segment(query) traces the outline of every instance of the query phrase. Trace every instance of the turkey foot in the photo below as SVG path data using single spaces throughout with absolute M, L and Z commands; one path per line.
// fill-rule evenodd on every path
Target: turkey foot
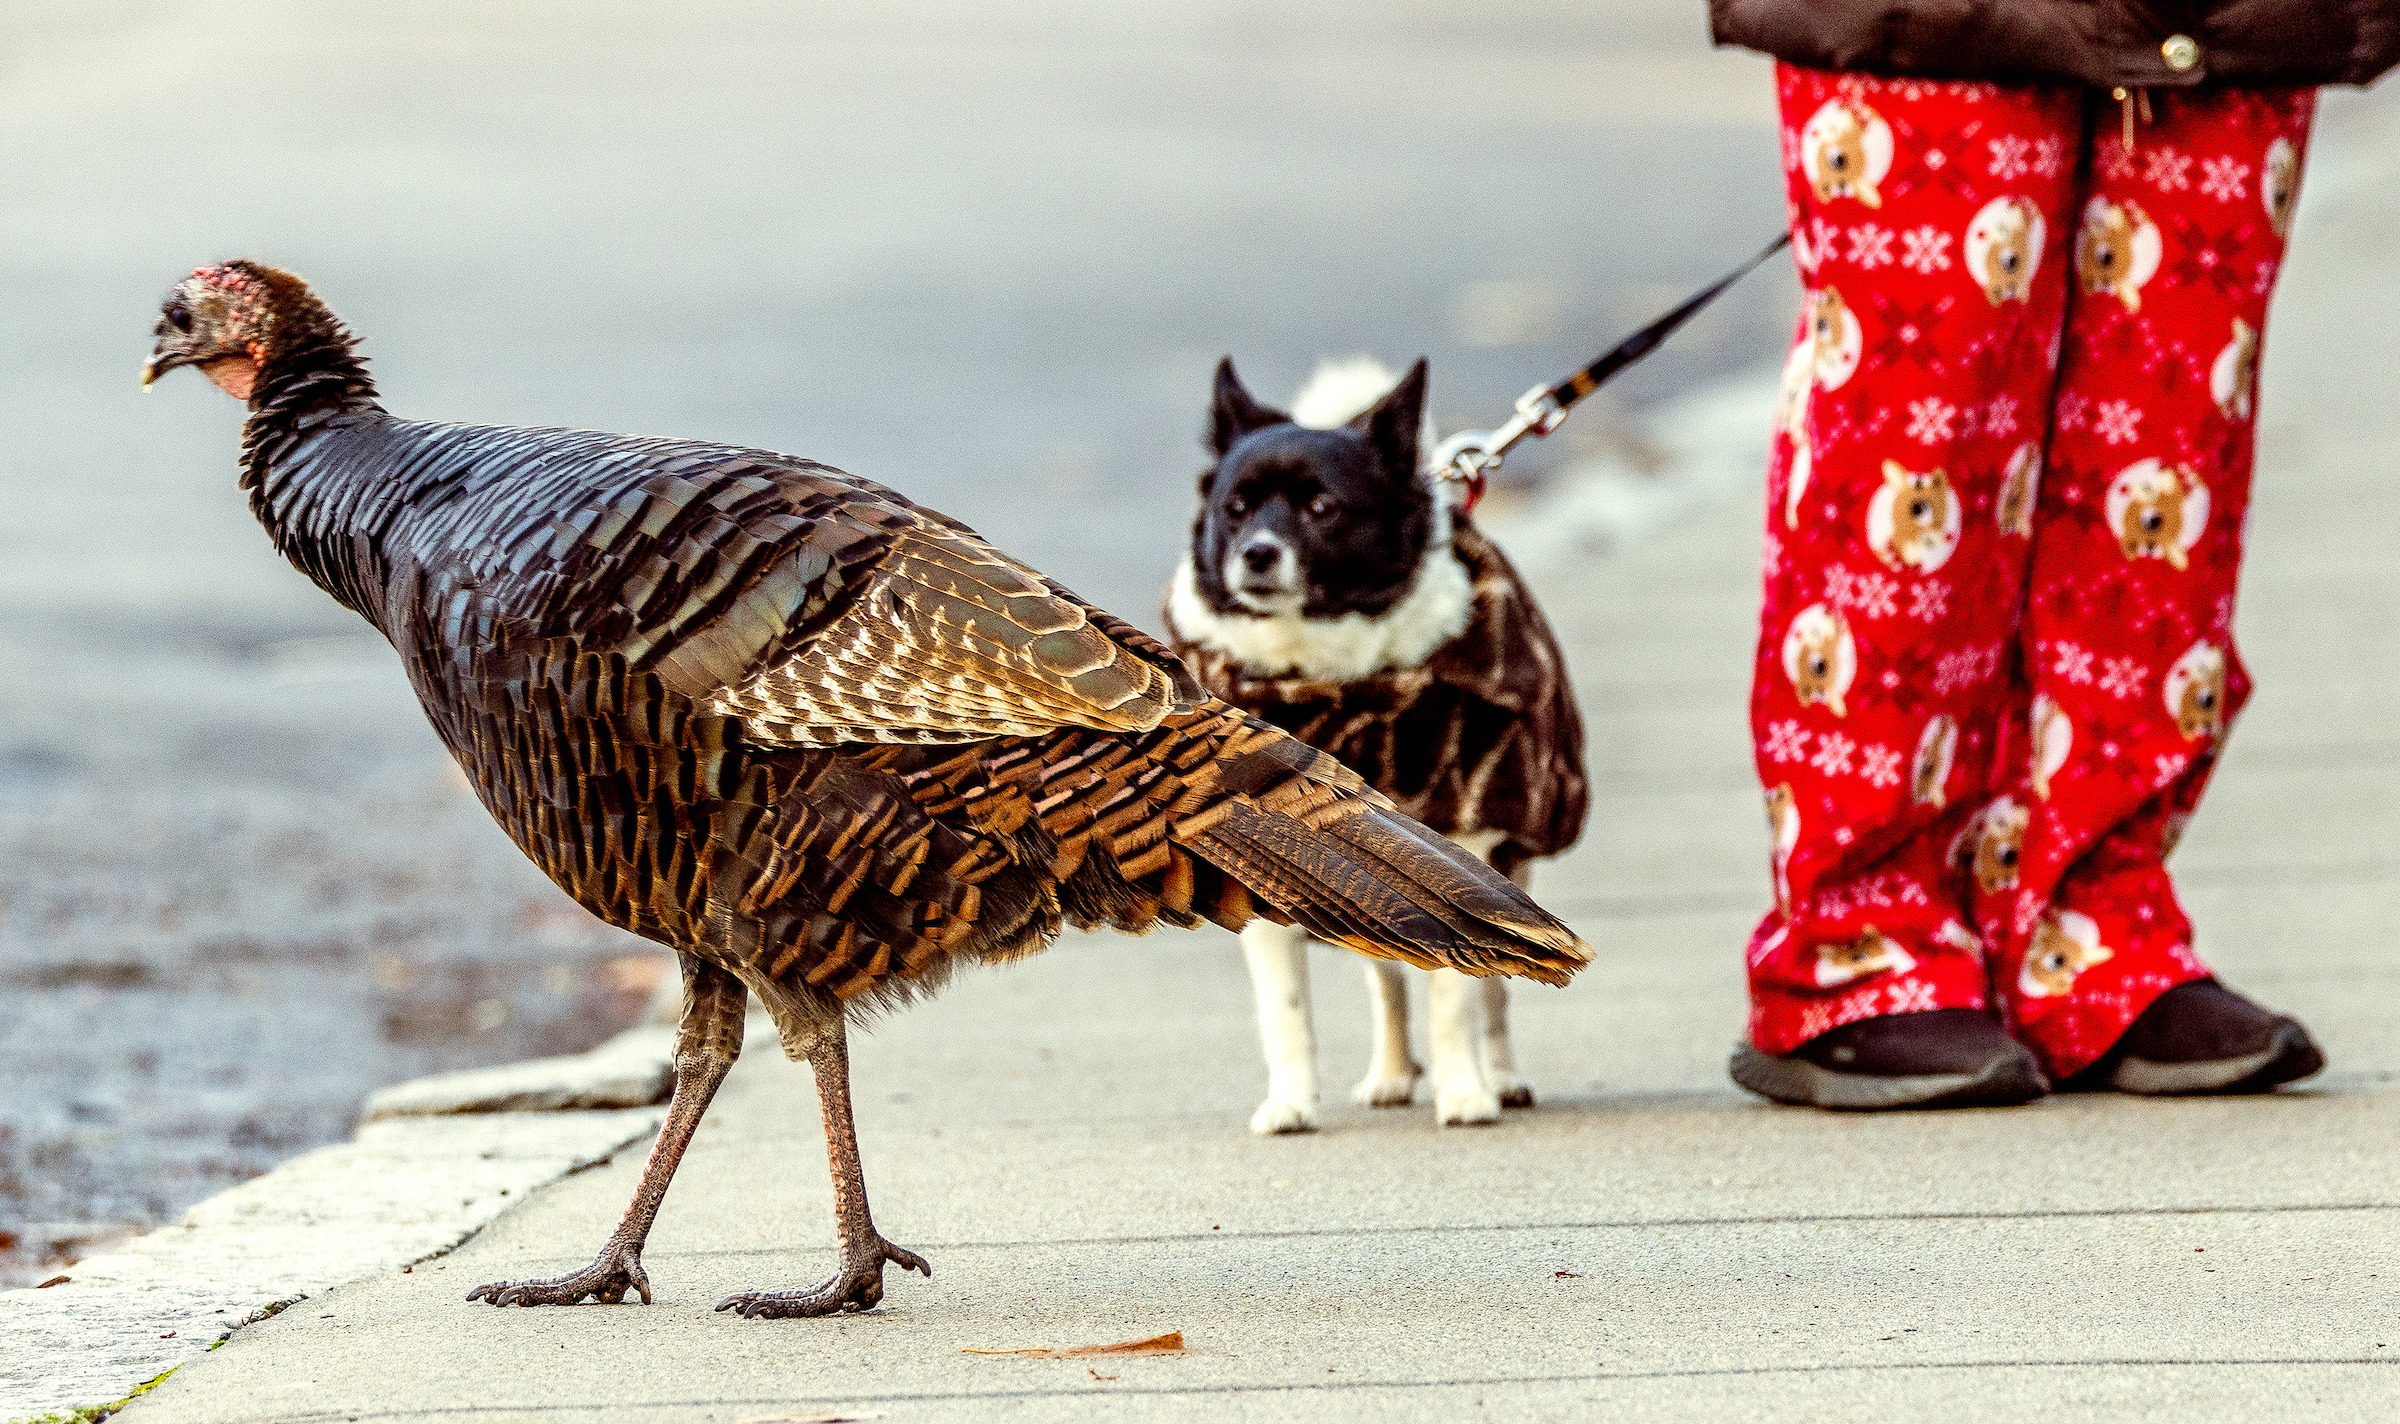
M 652 1302 L 651 1290 L 640 1260 L 639 1246 L 612 1240 L 592 1263 L 577 1271 L 552 1279 L 487 1283 L 476 1288 L 467 1295 L 468 1301 L 487 1300 L 496 1306 L 573 1305 L 588 1297 L 605 1304 L 622 1303 L 629 1291 L 638 1292 L 644 1305 Z
M 929 1264 L 917 1254 L 889 1243 L 878 1234 L 862 1260 L 845 1259 L 841 1270 L 813 1290 L 793 1292 L 750 1292 L 731 1295 L 716 1307 L 717 1311 L 735 1310 L 744 1318 L 806 1318 L 873 1309 L 883 1296 L 883 1269 L 886 1262 L 932 1277 Z

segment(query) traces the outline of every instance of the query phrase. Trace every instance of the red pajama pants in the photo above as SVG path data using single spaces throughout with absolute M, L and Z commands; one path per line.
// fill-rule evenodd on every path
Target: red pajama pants
M 2163 991 L 2205 974 L 2164 865 L 2250 685 L 2230 637 L 2251 469 L 2259 342 L 2295 199 L 2313 91 L 2153 93 L 2127 148 L 2117 106 L 2073 90 L 1871 78 L 1785 67 L 1777 69 L 1792 232 L 1806 299 L 1777 414 L 1752 715 L 1779 902 L 1749 944 L 1753 1043 L 1775 1054 L 1862 1017 L 1992 1004 L 2055 1078 L 2089 1065 Z

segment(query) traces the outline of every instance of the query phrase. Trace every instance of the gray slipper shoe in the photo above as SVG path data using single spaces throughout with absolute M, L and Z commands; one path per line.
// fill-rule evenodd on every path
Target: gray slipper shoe
M 2324 1067 L 2324 1056 L 2303 1025 L 2291 1017 L 2274 1013 L 2206 978 L 2177 986 L 2154 1001 L 2103 1058 L 2061 1085 L 2067 1091 L 2116 1091 L 2141 1095 L 2195 1095 L 2256 1093 L 2312 1075 Z
M 1728 1067 L 1733 1080 L 1745 1089 L 1782 1103 L 1840 1110 L 1864 1111 L 2017 1105 L 2043 1096 L 2051 1087 L 2028 1050 L 2011 1038 L 1982 1010 L 1959 1008 L 1865 1019 L 1831 1030 L 1784 1056 L 1767 1055 L 1746 1044 L 1736 1050 Z

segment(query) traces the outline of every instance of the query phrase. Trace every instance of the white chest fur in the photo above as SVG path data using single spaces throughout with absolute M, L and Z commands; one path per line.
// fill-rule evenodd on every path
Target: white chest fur
M 1189 553 L 1176 571 L 1169 593 L 1168 615 L 1180 637 L 1225 652 L 1255 676 L 1296 675 L 1334 683 L 1353 680 L 1385 669 L 1417 666 L 1465 629 L 1472 609 L 1473 587 L 1464 567 L 1445 540 L 1430 550 L 1406 597 L 1382 614 L 1349 613 L 1330 618 L 1306 618 L 1296 612 L 1277 615 L 1219 614 L 1200 595 Z

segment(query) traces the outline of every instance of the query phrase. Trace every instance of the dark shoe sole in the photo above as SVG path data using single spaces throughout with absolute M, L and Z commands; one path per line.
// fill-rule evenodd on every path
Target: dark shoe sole
M 1836 1072 L 1799 1058 L 1767 1055 L 1746 1044 L 1737 1048 L 1729 1064 L 1729 1074 L 1739 1086 L 1780 1103 L 1842 1111 L 1872 1111 L 2003 1106 L 2017 1105 L 2045 1096 L 2051 1087 L 2029 1054 L 1999 1056 L 1977 1072 L 1892 1077 Z
M 2231 1095 L 2263 1092 L 2314 1074 L 2325 1066 L 2322 1052 L 2301 1024 L 2287 1020 L 2278 1028 L 2267 1047 L 2255 1053 L 2232 1058 L 2186 1063 L 2160 1063 L 2128 1056 L 2116 1063 L 2106 1085 L 2122 1093 L 2150 1096 Z

